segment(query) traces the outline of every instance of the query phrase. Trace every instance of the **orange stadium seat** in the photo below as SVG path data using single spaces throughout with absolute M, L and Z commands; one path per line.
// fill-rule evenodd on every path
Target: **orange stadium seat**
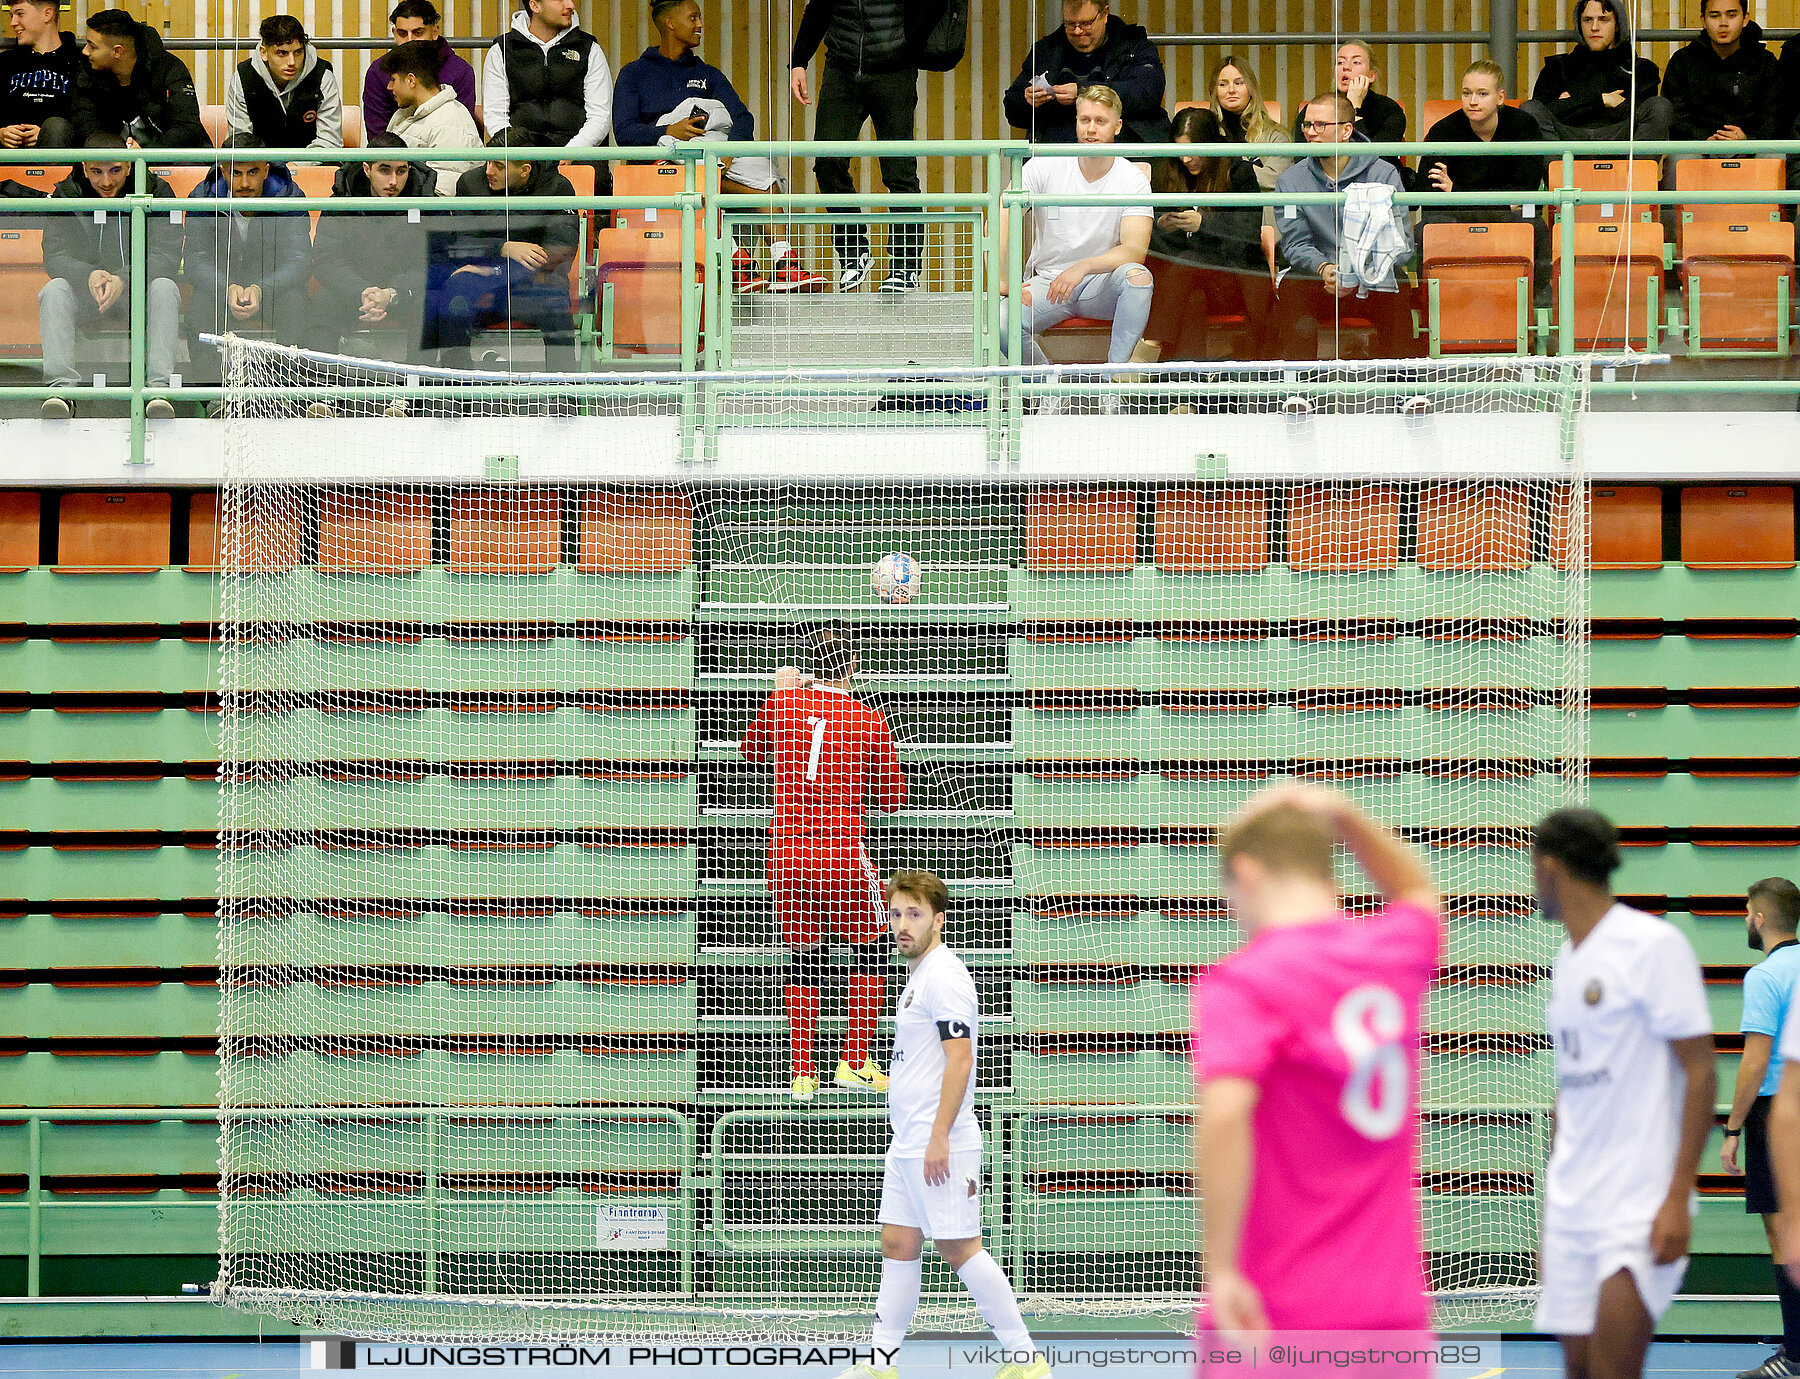
M 431 497 L 427 494 L 333 492 L 324 496 L 320 503 L 317 569 L 331 572 L 408 573 L 421 570 L 431 563 Z
M 31 490 L 0 490 L 0 573 L 17 573 L 39 564 L 39 551 L 41 518 L 39 493 Z
M 1691 568 L 1727 570 L 1788 569 L 1796 564 L 1794 488 L 1784 485 L 1753 485 L 1749 486 L 1691 486 L 1682 488 L 1680 508 L 1681 555 L 1683 563 Z
M 1595 221 L 1617 221 L 1623 218 L 1628 194 L 1656 192 L 1658 181 L 1658 162 L 1654 159 L 1575 160 L 1573 186 L 1584 191 L 1617 192 L 1619 201 L 1578 205 L 1573 218 L 1578 222 Z M 1547 185 L 1552 194 L 1562 187 L 1563 169 L 1560 161 L 1552 160 L 1548 166 Z M 1657 207 L 1640 204 L 1633 205 L 1634 219 L 1647 222 L 1656 219 Z
M 1590 498 L 1591 566 L 1598 570 L 1654 569 L 1662 566 L 1663 526 L 1661 489 L 1648 485 L 1593 487 Z
M 42 223 L 27 225 L 7 218 L 0 221 L 0 357 L 36 356 L 40 348 L 37 295 L 48 279 L 42 268 Z
M 169 185 L 174 196 L 184 198 L 192 194 L 205 178 L 210 169 L 202 165 L 187 165 L 160 170 L 160 174 Z
M 1623 348 L 1629 345 L 1653 349 L 1660 334 L 1660 302 L 1658 289 L 1663 275 L 1664 231 L 1660 223 L 1614 221 L 1608 222 L 1578 222 L 1574 227 L 1574 323 L 1575 348 L 1581 350 Z M 1562 236 L 1552 235 L 1554 268 L 1561 272 Z
M 1691 354 L 1722 350 L 1785 354 L 1789 351 L 1795 258 L 1795 226 L 1777 220 L 1734 223 L 1714 220 L 1683 225 L 1681 273 Z
M 279 522 L 265 514 L 254 512 L 247 519 L 248 532 L 244 548 L 237 552 L 237 568 L 256 572 L 278 573 L 293 569 L 301 561 L 302 522 L 297 513 Z M 218 569 L 220 555 L 219 505 L 217 492 L 194 493 L 190 501 L 188 570 L 198 572 Z
M 1158 569 L 1172 573 L 1224 572 L 1256 572 L 1265 568 L 1269 560 L 1269 493 L 1261 487 L 1223 486 L 1217 488 L 1161 490 L 1156 494 L 1154 559 Z
M 693 521 L 690 497 L 680 492 L 625 492 L 593 491 L 586 494 L 581 507 L 578 569 L 584 573 L 667 573 L 687 568 L 693 564 Z
M 66 176 L 66 168 L 61 166 L 14 165 L 0 166 L 0 181 L 14 182 L 46 195 Z
M 1424 569 L 1438 571 L 1513 571 L 1525 569 L 1531 562 L 1530 502 L 1527 492 L 1518 485 L 1445 483 L 1427 486 L 1420 494 L 1418 521 L 1418 564 Z
M 343 143 L 345 148 L 361 148 L 363 141 L 363 128 L 362 111 L 360 105 L 344 105 L 342 115 L 342 125 Z
M 1785 160 L 1751 158 L 1733 159 L 1683 158 L 1675 163 L 1675 190 L 1680 191 L 1726 191 L 1742 194 L 1742 202 L 1708 204 L 1696 203 L 1679 206 L 1677 237 L 1677 258 L 1687 258 L 1686 235 L 1689 227 L 1714 222 L 1749 223 L 1779 221 L 1780 205 L 1755 200 L 1757 193 L 1778 192 L 1785 188 Z
M 1486 224 L 1430 224 L 1423 227 L 1423 269 L 1434 353 L 1527 353 L 1534 252 L 1534 231 L 1529 224 L 1513 222 Z
M 170 563 L 172 544 L 171 528 L 172 496 L 165 492 L 71 492 L 60 497 L 59 509 L 57 570 L 74 573 L 145 573 L 165 567 Z
M 684 271 L 678 226 L 654 229 L 603 228 L 596 236 L 595 257 L 596 290 L 599 294 L 600 330 L 603 347 L 615 354 L 678 354 L 682 346 L 682 294 L 697 275 L 690 266 Z
M 229 133 L 225 110 L 223 104 L 209 104 L 201 107 L 201 121 L 214 148 L 220 146 Z
M 1025 562 L 1028 569 L 1039 574 L 1130 570 L 1136 563 L 1136 496 L 1129 489 L 1062 487 L 1033 489 L 1026 504 Z
M 1400 497 L 1398 489 L 1386 484 L 1311 485 L 1296 489 L 1291 496 L 1288 529 L 1288 565 L 1293 570 L 1311 572 L 1350 572 L 1392 569 L 1398 566 Z
M 454 574 L 542 574 L 554 569 L 560 560 L 561 540 L 560 496 L 555 491 L 521 494 L 485 491 L 464 491 L 451 496 L 447 569 Z
M 318 165 L 314 166 L 290 166 L 290 173 L 302 194 L 312 198 L 328 198 L 332 193 L 337 171 L 337 165 Z M 316 231 L 320 210 L 315 208 L 309 213 L 312 232 Z

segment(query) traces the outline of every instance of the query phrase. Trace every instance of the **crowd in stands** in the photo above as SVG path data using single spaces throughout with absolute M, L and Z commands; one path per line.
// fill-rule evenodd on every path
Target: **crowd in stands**
M 1383 355 L 1416 353 L 1409 282 L 1417 222 L 1527 219 L 1537 239 L 1537 293 L 1547 292 L 1550 246 L 1542 204 L 1551 144 L 1578 139 L 1694 139 L 1726 144 L 1800 134 L 1800 42 L 1772 55 L 1744 0 L 1701 0 L 1701 29 L 1661 70 L 1641 55 L 1621 0 L 1573 0 L 1574 45 L 1548 58 L 1524 102 L 1510 101 L 1501 67 L 1478 60 L 1461 75 L 1458 107 L 1422 134 L 1441 150 L 1416 161 L 1339 151 L 1291 161 L 1256 151 L 1266 144 L 1391 142 L 1413 137 L 1405 108 L 1384 93 L 1372 47 L 1352 39 L 1334 53 L 1332 88 L 1302 103 L 1286 125 L 1242 57 L 1221 59 L 1195 99 L 1172 101 L 1156 44 L 1102 0 L 1062 0 L 1062 24 L 1033 43 L 1003 99 L 1009 125 L 1034 142 L 1095 145 L 1093 155 L 1028 159 L 1022 185 L 1045 196 L 1342 192 L 1342 205 L 1037 207 L 1028 218 L 1025 281 L 1006 293 L 1007 320 L 1021 323 L 1028 361 L 1044 359 L 1039 336 L 1071 316 L 1111 321 L 1108 362 L 1203 355 L 1209 318 L 1235 319 L 1242 357 L 1310 357 L 1347 315 L 1375 331 Z M 483 324 L 505 318 L 541 329 L 551 360 L 575 362 L 568 268 L 581 247 L 573 213 L 328 213 L 317 219 L 278 204 L 301 194 L 291 170 L 266 153 L 342 147 L 346 108 L 338 75 L 293 15 L 262 20 L 256 49 L 228 77 L 220 159 L 191 195 L 246 203 L 158 222 L 147 261 L 149 381 L 167 382 L 184 325 L 197 381 L 210 373 L 199 333 L 246 328 L 330 349 L 355 331 L 385 331 L 406 351 L 464 351 Z M 700 0 L 647 0 L 657 41 L 616 72 L 569 0 L 524 0 L 507 31 L 485 49 L 479 107 L 474 70 L 447 43 L 434 0 L 399 0 L 389 16 L 393 46 L 369 66 L 361 97 L 363 143 L 371 149 L 494 150 L 485 161 L 392 159 L 340 166 L 331 192 L 343 197 L 574 196 L 574 185 L 551 163 L 507 158 L 506 149 L 563 146 L 572 162 L 607 142 L 665 152 L 693 139 L 735 143 L 755 137 L 757 119 L 723 72 L 700 57 L 706 26 Z M 130 189 L 128 150 L 210 147 L 190 71 L 151 27 L 116 8 L 90 14 L 82 42 L 62 27 L 59 0 L 12 0 L 13 45 L 0 51 L 0 147 L 68 150 L 80 159 L 53 191 L 58 198 L 119 199 Z M 942 13 L 939 5 L 808 0 L 797 23 L 788 84 L 822 142 L 914 137 L 923 46 Z M 131 274 L 126 216 L 49 217 L 40 312 L 46 381 L 74 385 L 76 334 L 119 318 Z M 731 273 L 738 292 L 856 291 L 876 272 L 869 216 L 848 213 L 834 227 L 835 277 L 810 271 L 781 229 L 782 172 L 770 158 L 721 158 L 724 191 L 771 197 L 766 222 L 740 224 Z M 921 285 L 924 226 L 893 225 L 881 293 L 908 293 Z M 1407 190 L 1517 195 L 1511 206 L 1398 208 L 1393 195 Z M 818 156 L 812 171 L 822 194 L 853 191 L 848 157 Z M 888 192 L 919 191 L 918 159 L 896 155 L 878 160 Z M 1132 143 L 1191 144 L 1193 152 L 1151 164 L 1129 158 Z M 1492 142 L 1547 144 L 1543 156 L 1484 153 Z M 608 164 L 589 159 L 598 193 L 610 190 Z

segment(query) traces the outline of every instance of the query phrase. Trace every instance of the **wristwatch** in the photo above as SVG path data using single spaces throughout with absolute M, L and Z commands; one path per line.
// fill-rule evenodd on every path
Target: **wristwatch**
M 1724 1137 L 1741 1137 L 1743 1133 L 1742 1128 L 1734 1129 L 1727 1127 L 1723 1130 Z

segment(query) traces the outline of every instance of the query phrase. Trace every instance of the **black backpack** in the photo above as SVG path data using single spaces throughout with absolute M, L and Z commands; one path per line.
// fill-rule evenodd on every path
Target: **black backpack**
M 966 52 L 968 20 L 968 0 L 945 0 L 941 15 L 917 44 L 915 59 L 918 69 L 930 71 L 951 71 L 960 65 Z

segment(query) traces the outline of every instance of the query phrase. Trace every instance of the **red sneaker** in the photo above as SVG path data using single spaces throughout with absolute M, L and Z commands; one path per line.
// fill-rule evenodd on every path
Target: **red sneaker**
M 745 293 L 765 291 L 770 287 L 767 279 L 758 271 L 754 257 L 746 248 L 740 247 L 734 251 L 732 262 L 733 286 L 736 291 Z
M 778 250 L 772 262 L 768 291 L 781 293 L 804 292 L 818 292 L 828 290 L 829 282 L 824 276 L 805 270 L 795 252 L 790 247 L 784 251 Z

